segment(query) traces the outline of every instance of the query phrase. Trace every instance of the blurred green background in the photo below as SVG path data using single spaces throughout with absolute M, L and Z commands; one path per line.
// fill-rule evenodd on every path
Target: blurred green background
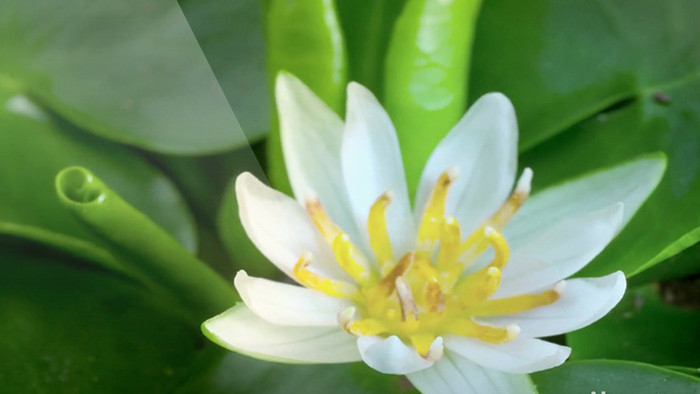
M 198 323 L 220 310 L 229 298 L 204 295 L 208 282 L 235 301 L 230 278 L 242 267 L 252 275 L 278 277 L 279 273 L 252 246 L 239 224 L 231 180 L 244 169 L 271 181 L 275 187 L 288 191 L 270 83 L 281 68 L 296 74 L 342 116 L 347 81 L 358 81 L 372 90 L 386 107 L 397 127 L 410 186 L 414 187 L 428 154 L 473 101 L 486 92 L 502 91 L 514 102 L 520 125 L 520 165 L 535 169 L 534 192 L 562 180 L 653 152 L 663 151 L 670 161 L 662 183 L 623 232 L 580 275 L 595 276 L 621 269 L 628 275 L 630 290 L 617 309 L 596 324 L 555 340 L 573 345 L 572 363 L 532 376 L 542 394 L 580 391 L 697 393 L 700 343 L 700 246 L 700 145 L 700 2 L 696 1 L 444 0 L 123 0 L 3 0 L 0 9 L 0 393 L 186 393 L 311 392 L 364 393 L 409 392 L 413 390 L 402 377 L 380 375 L 362 364 L 314 366 L 272 364 L 225 352 L 202 338 Z M 68 166 L 84 166 L 106 185 L 91 184 L 76 197 L 89 199 L 90 187 L 107 189 L 118 207 L 95 218 L 54 186 L 57 173 Z M 198 280 L 186 281 L 190 268 Z M 120 206 L 121 198 L 136 209 Z

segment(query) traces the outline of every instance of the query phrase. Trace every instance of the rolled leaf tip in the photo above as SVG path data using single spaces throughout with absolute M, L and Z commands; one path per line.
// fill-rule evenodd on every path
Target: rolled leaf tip
M 55 184 L 58 195 L 64 202 L 81 205 L 101 202 L 106 197 L 103 193 L 101 182 L 88 170 L 82 167 L 75 166 L 73 167 L 68 167 L 59 172 L 56 178 Z

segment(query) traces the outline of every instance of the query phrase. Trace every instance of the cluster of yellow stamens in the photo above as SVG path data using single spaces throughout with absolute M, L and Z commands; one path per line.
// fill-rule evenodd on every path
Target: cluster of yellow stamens
M 419 226 L 415 250 L 395 258 L 387 227 L 385 212 L 393 197 L 390 192 L 382 193 L 371 207 L 367 222 L 370 245 L 376 259 L 374 264 L 362 253 L 329 217 L 318 200 L 314 198 L 307 199 L 306 209 L 318 229 L 330 246 L 340 267 L 353 279 L 355 283 L 324 277 L 309 269 L 312 257 L 307 252 L 300 257 L 294 268 L 294 276 L 303 285 L 335 297 L 351 299 L 355 306 L 339 313 L 338 320 L 344 329 L 353 335 L 395 335 L 413 346 L 423 357 L 436 359 L 441 356 L 431 351 L 431 345 L 438 336 L 450 334 L 472 337 L 491 343 L 502 343 L 514 339 L 520 331 L 518 326 L 496 327 L 475 322 L 472 317 L 519 313 L 558 300 L 561 291 L 560 287 L 540 293 L 497 299 L 488 299 L 500 286 L 502 270 L 509 260 L 509 247 L 500 232 L 529 195 L 532 172 L 526 169 L 511 196 L 495 214 L 463 241 L 460 226 L 455 217 L 445 216 L 445 203 L 449 189 L 457 175 L 455 170 L 445 171 L 438 179 L 427 204 Z M 484 267 L 464 274 L 489 247 L 494 249 L 494 258 Z

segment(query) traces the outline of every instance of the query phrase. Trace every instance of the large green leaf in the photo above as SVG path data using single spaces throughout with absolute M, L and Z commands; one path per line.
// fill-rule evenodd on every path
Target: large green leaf
M 120 276 L 74 260 L 70 260 L 34 245 L 28 245 L 22 250 L 16 249 L 17 242 L 0 235 L 0 355 L 0 391 L 6 393 L 169 393 L 177 386 L 191 366 L 197 351 L 205 344 L 196 326 L 189 325 L 171 309 L 171 304 L 155 298 L 141 286 Z
M 471 50 L 477 18 L 482 0 L 408 0 L 394 26 L 386 57 L 385 69 L 384 100 L 386 108 L 393 120 L 401 147 L 410 195 L 415 194 L 421 172 L 431 152 L 461 117 L 465 110 L 467 97 L 468 72 L 471 61 Z
M 605 317 L 591 326 L 575 332 L 567 334 L 567 344 L 573 348 L 572 359 L 589 359 L 602 358 L 628 360 L 651 363 L 659 365 L 675 365 L 700 366 L 700 354 L 688 350 L 696 347 L 700 330 L 700 311 L 685 310 L 664 303 L 653 288 L 646 287 L 629 291 L 619 305 Z
M 182 199 L 170 181 L 131 151 L 84 133 L 64 121 L 41 110 L 21 95 L 9 99 L 6 93 L 0 92 L 0 182 L 4 185 L 0 194 L 0 232 L 21 236 L 49 244 L 90 259 L 107 263 L 113 260 L 106 250 L 99 245 L 98 238 L 77 221 L 59 204 L 54 189 L 54 178 L 62 168 L 72 165 L 81 165 L 89 167 L 113 186 L 123 197 L 140 210 L 148 215 L 191 251 L 196 250 L 196 238 L 190 214 Z
M 3 44 L 0 60 L 0 79 L 30 93 L 57 112 L 86 130 L 106 138 L 160 152 L 187 154 L 221 151 L 247 143 L 239 126 L 188 24 L 175 0 L 128 1 L 94 0 L 68 0 L 59 2 L 48 0 L 6 0 L 0 6 L 0 40 Z
M 685 84 L 700 77 L 700 42 L 697 38 L 696 22 L 700 14 L 700 3 L 693 0 L 672 0 L 661 2 L 652 0 L 624 1 L 533 0 L 526 3 L 518 0 L 487 0 L 484 4 L 478 25 L 473 58 L 471 96 L 473 100 L 488 91 L 502 91 L 512 99 L 517 109 L 522 130 L 520 144 L 522 148 L 529 148 L 613 104 L 629 98 L 649 97 L 670 87 Z
M 182 9 L 217 79 L 237 117 L 242 128 L 249 140 L 257 140 L 266 134 L 270 129 L 268 84 L 265 66 L 265 46 L 263 34 L 263 17 L 261 0 L 179 0 Z
M 527 149 L 521 161 L 535 170 L 535 187 L 542 187 L 588 170 L 613 164 L 647 152 L 664 151 L 669 160 L 666 176 L 655 193 L 616 241 L 583 271 L 581 275 L 599 275 L 620 268 L 631 276 L 675 254 L 696 242 L 700 237 L 700 210 L 696 209 L 700 190 L 700 42 L 697 38 L 696 20 L 700 17 L 700 3 L 690 0 L 650 1 L 633 2 L 623 1 L 591 2 L 542 0 L 525 3 L 515 0 L 492 0 L 485 3 L 477 32 L 472 79 L 472 100 L 487 91 L 500 90 L 513 99 L 521 126 L 521 148 Z M 596 116 L 591 116 L 617 103 L 615 107 Z
M 632 277 L 628 282 L 629 287 L 653 282 L 669 280 L 693 275 L 694 274 L 700 274 L 700 244 L 696 244 L 691 247 L 672 257 L 671 257 L 662 264 L 658 264 Z
M 584 393 L 607 394 L 626 393 L 696 394 L 700 388 L 700 379 L 692 376 L 646 364 L 620 361 L 587 361 L 583 362 L 569 362 L 560 367 L 531 375 L 541 394 Z

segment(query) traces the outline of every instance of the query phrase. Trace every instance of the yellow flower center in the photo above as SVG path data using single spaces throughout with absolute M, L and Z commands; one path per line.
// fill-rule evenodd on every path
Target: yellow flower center
M 395 258 L 386 223 L 385 212 L 392 199 L 390 192 L 383 193 L 371 206 L 367 223 L 370 245 L 377 262 L 373 265 L 329 217 L 317 199 L 307 199 L 306 209 L 320 232 L 331 247 L 340 267 L 353 279 L 354 283 L 324 277 L 309 269 L 312 256 L 307 253 L 301 256 L 294 268 L 294 276 L 301 284 L 331 296 L 351 299 L 355 306 L 341 312 L 338 319 L 344 329 L 353 335 L 395 335 L 413 346 L 425 358 L 439 358 L 439 354 L 431 354 L 431 345 L 438 336 L 453 334 L 476 338 L 489 343 L 503 343 L 514 339 L 520 331 L 518 326 L 496 327 L 475 322 L 474 317 L 517 313 L 552 303 L 559 298 L 561 289 L 557 288 L 540 293 L 497 299 L 488 299 L 500 286 L 501 272 L 509 260 L 509 247 L 500 232 L 529 195 L 529 182 L 531 175 L 527 170 L 513 193 L 500 209 L 482 226 L 462 241 L 460 225 L 454 217 L 445 216 L 445 203 L 448 191 L 456 176 L 454 171 L 448 170 L 439 177 L 426 206 L 417 234 L 417 249 Z M 485 267 L 463 274 L 489 247 L 494 249 L 494 258 Z

